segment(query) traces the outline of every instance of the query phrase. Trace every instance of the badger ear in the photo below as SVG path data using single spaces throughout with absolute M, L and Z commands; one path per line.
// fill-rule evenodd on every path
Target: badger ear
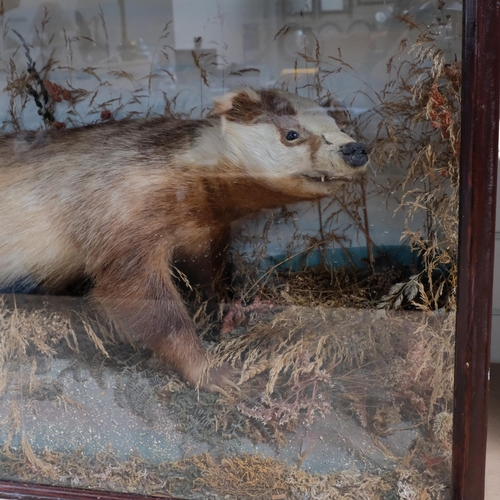
M 345 108 L 342 103 L 330 94 L 326 95 L 320 102 L 319 100 L 319 105 L 324 108 L 329 112 L 330 110 L 345 109 Z
M 350 136 L 354 133 L 354 129 L 352 125 L 352 120 L 349 111 L 338 101 L 330 95 L 329 95 L 319 102 L 321 107 L 325 108 L 326 112 L 336 123 L 340 130 Z
M 241 109 L 253 104 L 253 106 L 261 101 L 259 94 L 253 89 L 248 87 L 240 90 L 227 93 L 221 97 L 214 100 L 214 107 L 212 113 L 217 114 L 225 114 L 233 109 Z
M 237 93 L 235 92 L 230 92 L 225 94 L 221 97 L 214 99 L 214 107 L 212 111 L 213 114 L 223 114 L 227 112 L 232 109 L 233 105 L 233 101 Z
M 322 99 L 319 103 L 320 106 L 324 108 L 328 108 L 332 107 L 333 103 L 333 98 L 330 96 L 332 95 L 328 95 Z

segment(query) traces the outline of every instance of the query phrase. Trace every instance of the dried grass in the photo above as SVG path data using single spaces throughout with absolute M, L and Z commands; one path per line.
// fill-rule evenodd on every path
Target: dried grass
M 403 469 L 392 472 L 362 473 L 345 471 L 322 475 L 286 466 L 283 462 L 258 455 L 244 455 L 223 456 L 218 459 L 207 453 L 192 456 L 177 462 L 154 464 L 134 454 L 126 460 L 120 460 L 110 451 L 100 453 L 94 457 L 86 457 L 82 451 L 67 454 L 46 450 L 39 456 L 18 454 L 10 457 L 10 472 L 23 480 L 35 481 L 42 484 L 55 484 L 83 488 L 145 494 L 161 497 L 173 495 L 180 498 L 207 499 L 236 498 L 243 500 L 250 500 L 266 498 L 277 500 L 301 500 L 305 498 L 313 500 L 359 500 L 442 499 L 447 498 L 447 488 L 435 481 L 434 474 L 429 472 L 421 474 Z M 3 460 L 0 455 L 0 472 Z
M 403 234 L 422 260 L 421 269 L 406 282 L 395 285 L 383 299 L 383 307 L 400 306 L 403 300 L 420 310 L 454 309 L 456 292 L 457 269 L 459 186 L 460 119 L 461 101 L 461 66 L 459 62 L 449 62 L 450 55 L 439 49 L 432 26 L 424 30 L 420 27 L 416 42 L 408 49 L 408 55 L 412 57 L 411 63 L 394 66 L 394 58 L 388 64 L 388 71 L 396 77 L 388 82 L 379 96 L 381 102 L 369 115 L 378 117 L 378 132 L 373 142 L 372 158 L 375 164 L 400 169 L 406 177 L 398 183 L 389 187 L 391 192 L 401 189 L 404 193 L 400 201 L 400 208 L 405 214 L 405 227 Z M 416 229 L 412 223 L 416 215 L 424 216 L 424 225 Z M 413 21 L 406 16 L 402 21 L 414 28 Z M 407 42 L 400 46 L 400 57 L 405 47 Z
M 0 296 L 0 347 L 0 365 L 1 369 L 0 386 L 3 390 L 2 394 L 6 390 L 9 370 L 18 368 L 24 365 L 31 365 L 34 355 L 54 356 L 63 344 L 72 351 L 78 352 L 78 343 L 70 319 L 62 313 L 48 310 L 44 308 L 32 310 L 19 309 L 15 297 L 12 303 L 8 304 L 5 296 Z
M 280 441 L 283 429 L 292 429 L 300 422 L 313 423 L 315 417 L 330 412 L 333 404 L 339 404 L 358 415 L 361 425 L 366 427 L 377 411 L 369 408 L 375 403 L 367 398 L 373 383 L 392 400 L 391 407 L 399 413 L 403 407 L 406 420 L 428 424 L 437 412 L 450 410 L 452 406 L 454 332 L 454 317 L 448 314 L 441 318 L 431 314 L 411 313 L 400 314 L 353 309 L 309 308 L 293 306 L 250 318 L 245 332 L 210 349 L 214 364 L 229 363 L 238 369 L 243 390 L 241 396 L 236 395 L 234 402 L 242 413 L 260 421 L 273 430 L 275 438 Z

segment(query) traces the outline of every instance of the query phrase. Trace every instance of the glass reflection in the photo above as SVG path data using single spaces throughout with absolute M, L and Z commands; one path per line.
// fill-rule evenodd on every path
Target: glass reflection
M 0 286 L 0 421 L 6 422 L 0 429 L 0 477 L 4 479 L 147 494 L 166 494 L 184 498 L 345 498 L 449 498 L 456 258 L 462 7 L 459 2 L 381 1 L 151 0 L 145 5 L 129 0 L 31 2 L 6 0 L 0 6 L 0 117 L 4 134 L 57 129 L 165 116 L 172 119 L 213 119 L 213 100 L 241 88 L 280 89 L 309 98 L 325 108 L 344 134 L 370 148 L 370 167 L 364 177 L 340 184 L 331 196 L 312 202 L 284 206 L 248 218 L 232 226 L 229 273 L 211 296 L 189 274 L 189 257 L 179 258 L 171 274 L 214 364 L 231 365 L 239 390 L 226 386 L 223 392 L 196 391 L 134 339 L 124 338 L 113 318 L 104 317 L 88 298 L 92 280 L 76 283 L 59 295 L 47 295 L 30 272 L 8 286 Z M 32 58 L 40 81 L 27 71 Z

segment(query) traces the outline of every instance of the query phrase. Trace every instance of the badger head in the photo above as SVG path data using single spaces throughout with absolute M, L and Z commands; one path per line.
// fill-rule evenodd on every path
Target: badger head
M 328 103 L 322 105 L 303 97 L 276 89 L 261 90 L 245 89 L 229 93 L 216 101 L 214 113 L 221 115 L 222 125 L 223 154 L 230 163 L 244 169 L 246 175 L 256 178 L 284 192 L 289 192 L 302 199 L 317 199 L 333 193 L 341 182 L 349 181 L 365 171 L 369 160 L 367 149 L 363 144 L 356 141 L 339 128 L 338 117 Z

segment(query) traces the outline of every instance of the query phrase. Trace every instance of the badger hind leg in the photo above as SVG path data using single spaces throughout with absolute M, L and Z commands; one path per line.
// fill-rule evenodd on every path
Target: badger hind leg
M 128 334 L 142 342 L 153 351 L 154 355 L 178 371 L 185 381 L 194 387 L 199 386 L 207 390 L 214 390 L 220 384 L 224 384 L 230 378 L 230 371 L 226 368 L 208 370 L 208 364 L 206 352 L 195 331 L 193 323 L 173 282 L 168 261 L 164 254 L 156 256 L 138 257 L 144 254 L 136 249 L 134 253 L 130 252 L 111 261 L 103 271 L 97 274 L 92 296 L 106 315 Z

